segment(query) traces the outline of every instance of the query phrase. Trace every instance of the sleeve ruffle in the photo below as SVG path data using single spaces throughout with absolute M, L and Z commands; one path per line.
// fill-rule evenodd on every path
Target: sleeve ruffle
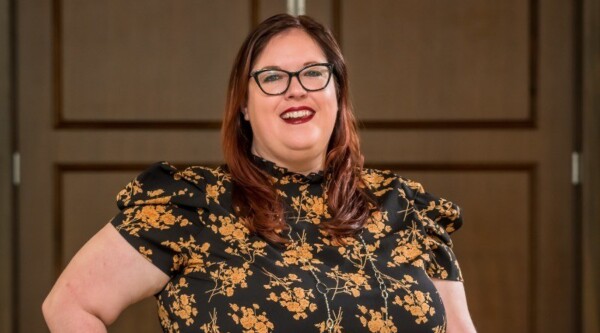
M 422 223 L 423 228 L 425 232 L 425 247 L 428 252 L 425 262 L 425 269 L 430 277 L 446 280 L 463 281 L 462 273 L 455 254 L 453 250 L 453 243 L 450 235 L 461 227 L 463 222 L 459 206 L 450 201 L 435 196 L 425 191 L 422 185 L 416 182 L 408 181 L 415 212 Z
M 117 195 L 116 200 L 120 212 L 109 221 L 123 237 L 143 256 L 168 275 L 172 275 L 186 265 L 187 255 L 182 253 L 183 243 L 188 244 L 195 241 L 193 235 L 198 234 L 202 225 L 199 221 L 199 215 L 198 210 L 203 208 L 206 195 L 200 184 L 203 177 L 187 169 L 181 172 L 167 162 L 159 162 L 154 164 L 140 174 L 123 188 Z

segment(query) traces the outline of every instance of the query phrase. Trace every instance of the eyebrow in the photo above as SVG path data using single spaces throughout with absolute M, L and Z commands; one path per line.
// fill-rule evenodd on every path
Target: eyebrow
M 262 70 L 266 70 L 271 69 L 281 70 L 282 68 L 278 66 L 268 66 L 261 68 L 254 71 Z M 323 62 L 313 61 L 308 61 L 310 62 L 306 62 L 301 66 L 304 67 L 305 67 L 309 65 L 320 63 L 322 63 Z

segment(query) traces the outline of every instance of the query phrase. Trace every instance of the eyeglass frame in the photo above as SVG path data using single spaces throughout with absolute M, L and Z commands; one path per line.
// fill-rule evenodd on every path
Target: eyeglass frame
M 333 72 L 333 63 L 315 63 L 307 65 L 299 70 L 294 72 L 290 72 L 282 69 L 270 68 L 261 69 L 254 71 L 249 74 L 249 78 L 253 78 L 260 89 L 264 93 L 271 96 L 276 96 L 285 94 L 289 88 L 291 84 L 293 77 L 296 77 L 298 81 L 302 88 L 309 92 L 319 91 L 325 89 L 328 85 L 331 79 Z M 327 81 L 323 87 L 318 89 L 309 89 L 304 86 L 299 76 L 302 71 L 313 66 L 324 66 L 328 67 L 329 71 L 329 75 Z M 288 80 L 286 88 L 280 93 L 272 94 L 265 91 L 261 85 L 258 79 L 258 75 L 268 71 L 277 71 L 286 73 L 288 76 Z

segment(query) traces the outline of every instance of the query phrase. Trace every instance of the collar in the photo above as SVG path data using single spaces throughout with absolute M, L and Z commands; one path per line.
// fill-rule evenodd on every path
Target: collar
M 319 184 L 323 182 L 324 176 L 324 171 L 312 172 L 306 175 L 288 170 L 287 168 L 276 165 L 274 162 L 267 160 L 257 155 L 251 154 L 253 162 L 262 170 L 279 180 L 285 177 L 290 177 L 295 179 L 299 182 L 302 183 Z

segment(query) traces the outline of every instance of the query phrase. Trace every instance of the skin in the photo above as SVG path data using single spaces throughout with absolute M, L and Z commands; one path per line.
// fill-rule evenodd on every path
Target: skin
M 447 333 L 465 332 L 466 333 L 475 333 L 476 331 L 469 312 L 463 282 L 434 279 L 432 280 L 442 299 L 445 308 L 447 320 Z
M 128 306 L 150 296 L 160 291 L 169 280 L 168 276 L 140 255 L 116 230 L 112 225 L 107 224 L 82 247 L 73 258 L 62 273 L 42 305 L 43 314 L 51 332 L 69 333 L 74 332 L 107 332 L 106 327 L 114 322 L 122 311 Z
M 113 323 L 126 307 L 161 291 L 170 278 L 137 252 L 111 225 L 107 224 L 80 249 L 62 273 L 42 305 L 43 314 L 51 331 L 64 333 L 77 332 L 107 332 L 106 327 Z M 338 108 L 333 77 L 325 89 L 317 92 L 308 92 L 303 89 L 295 77 L 284 95 L 270 96 L 263 93 L 253 80 L 249 80 L 248 102 L 245 114 L 252 127 L 254 136 L 252 152 L 292 171 L 305 174 L 323 169 L 328 141 L 332 133 Z M 310 62 L 326 62 L 326 58 L 318 45 L 305 33 L 295 28 L 275 36 L 268 44 L 255 63 L 253 70 L 275 65 L 289 71 L 296 71 Z M 442 298 L 447 313 L 448 333 L 475 332 L 468 310 L 462 282 L 446 281 L 434 279 L 433 282 Z M 298 125 L 287 124 L 279 116 L 287 107 L 303 105 L 313 108 L 316 113 L 310 122 Z
M 333 131 L 338 110 L 335 84 L 333 76 L 326 88 L 319 91 L 306 92 L 297 79 L 293 78 L 287 91 L 282 95 L 273 96 L 264 94 L 253 78 L 249 80 L 248 101 L 245 112 L 246 118 L 250 123 L 254 136 L 252 148 L 253 153 L 297 173 L 306 174 L 322 170 L 325 162 L 327 145 Z M 268 42 L 263 51 L 256 60 L 252 72 L 270 66 L 275 66 L 288 71 L 296 71 L 311 63 L 326 63 L 327 59 L 320 47 L 310 36 L 300 29 L 289 29 L 275 36 Z M 285 122 L 279 117 L 288 107 L 307 106 L 317 112 L 308 123 L 293 125 Z

